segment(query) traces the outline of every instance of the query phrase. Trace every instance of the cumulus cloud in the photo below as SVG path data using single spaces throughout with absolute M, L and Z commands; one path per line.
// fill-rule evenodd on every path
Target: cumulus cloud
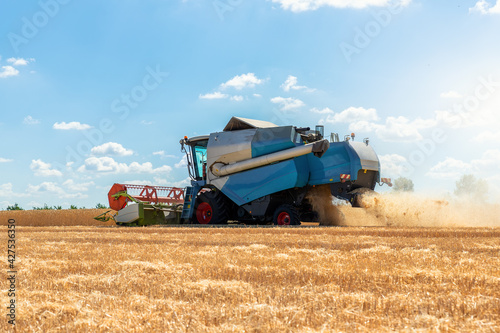
M 0 72 L 0 78 L 7 78 L 13 76 L 17 76 L 19 73 L 19 71 L 13 67 L 11 66 L 2 66 Z
M 391 5 L 395 5 L 406 6 L 412 1 L 410 0 L 344 0 L 272 0 L 274 3 L 278 3 L 285 10 L 289 10 L 293 12 L 299 12 L 315 10 L 319 9 L 321 7 L 347 8 L 362 9 L 369 7 L 385 7 Z
M 14 161 L 11 159 L 2 158 L 0 156 L 0 163 L 6 163 Z
M 299 86 L 297 77 L 290 75 L 289 75 L 286 80 L 281 86 L 281 87 L 285 92 L 289 92 L 291 90 L 304 90 L 308 92 L 313 92 L 315 89 L 308 88 L 307 86 Z
M 500 132 L 494 132 L 486 130 L 481 132 L 475 137 L 474 136 L 474 141 L 482 143 L 489 142 L 496 142 L 500 141 Z
M 56 169 L 52 169 L 52 167 L 50 163 L 46 163 L 41 160 L 42 159 L 38 159 L 36 160 L 32 160 L 31 164 L 30 165 L 30 169 L 34 172 L 35 176 L 39 176 L 48 177 L 55 176 L 60 177 L 63 175 L 62 172 Z
M 354 123 L 360 121 L 375 121 L 379 120 L 376 109 L 370 108 L 366 109 L 362 107 L 349 107 L 341 112 L 332 114 L 327 116 L 324 122 L 331 123 Z M 321 112 L 316 113 L 330 113 L 328 108 L 321 110 Z
M 280 108 L 282 111 L 291 110 L 299 108 L 303 106 L 305 106 L 304 102 L 298 99 L 293 98 L 289 97 L 288 98 L 280 97 L 279 96 L 271 99 L 271 102 L 275 104 L 280 104 Z
M 497 0 L 495 4 L 493 6 L 489 1 L 483 0 L 479 0 L 481 1 L 476 2 L 475 6 L 469 9 L 469 12 L 478 12 L 482 14 L 500 14 L 500 0 Z
M 83 124 L 79 122 L 70 122 L 68 123 L 64 122 L 58 123 L 60 122 L 56 122 L 53 126 L 53 129 L 62 130 L 87 130 L 93 127 L 87 124 Z
M 7 183 L 3 184 L 0 184 L 0 197 L 12 198 L 17 197 L 25 197 L 29 195 L 26 193 L 20 193 L 14 192 L 12 183 Z
M 240 102 L 244 100 L 244 97 L 240 95 L 234 95 L 236 96 L 232 96 L 231 95 L 230 100 Z
M 174 165 L 176 169 L 177 168 L 184 168 L 188 165 L 187 161 L 187 157 L 184 155 L 179 162 Z
M 124 148 L 121 144 L 113 142 L 109 142 L 103 144 L 99 146 L 93 147 L 90 152 L 94 155 L 107 155 L 124 156 L 128 156 L 133 155 L 134 151 Z
M 95 184 L 93 181 L 81 183 L 77 183 L 72 179 L 67 179 L 66 181 L 61 184 L 66 187 L 68 190 L 76 192 L 82 191 L 85 192 L 89 190 L 90 186 L 94 186 Z
M 36 119 L 35 119 L 31 116 L 29 115 L 24 118 L 23 123 L 27 125 L 35 125 L 40 123 L 40 121 Z
M 252 88 L 264 82 L 262 79 L 258 79 L 254 73 L 248 73 L 246 74 L 238 75 L 234 77 L 226 82 L 221 84 L 221 88 L 224 89 L 229 88 L 233 88 L 237 90 L 240 90 L 244 88 Z
M 456 179 L 462 175 L 470 173 L 480 175 L 487 175 L 491 177 L 499 176 L 500 164 L 500 150 L 496 149 L 491 149 L 485 151 L 480 158 L 474 159 L 468 162 L 449 157 L 432 167 L 426 175 L 435 178 Z
M 135 174 L 144 173 L 150 174 L 167 173 L 173 169 L 169 166 L 165 165 L 154 169 L 152 163 L 148 162 L 143 163 L 133 162 L 129 164 L 116 162 L 113 158 L 105 156 L 106 157 L 99 157 L 93 156 L 86 159 L 83 165 L 78 168 L 79 173 L 80 172 L 107 173 L 112 174 L 126 174 L 137 173 Z
M 310 109 L 310 112 L 320 114 L 333 114 L 334 112 L 334 111 L 327 107 L 322 109 L 314 108 Z
M 459 93 L 455 91 L 447 91 L 449 92 L 444 92 L 440 94 L 441 99 L 442 98 L 449 99 L 456 99 L 464 97 Z
M 222 93 L 217 91 L 217 92 L 212 93 L 208 93 L 203 95 L 200 94 L 199 97 L 201 99 L 210 99 L 208 100 L 215 99 L 224 99 L 229 97 L 229 95 L 225 94 Z
M 45 195 L 49 194 L 52 196 L 56 196 L 59 198 L 77 198 L 88 197 L 80 193 L 74 193 L 70 194 L 68 193 L 56 183 L 52 182 L 44 182 L 38 185 L 29 185 L 26 191 L 32 195 Z
M 403 141 L 408 142 L 423 139 L 422 135 L 420 134 L 420 130 L 431 128 L 437 125 L 437 120 L 433 118 L 429 119 L 425 119 L 419 118 L 412 120 L 402 116 L 396 117 L 391 116 L 386 118 L 384 123 L 379 123 L 380 118 L 377 113 L 376 109 L 359 107 L 350 107 L 337 114 L 328 108 L 321 110 L 315 109 L 311 109 L 312 112 L 327 115 L 319 121 L 322 123 L 330 123 L 334 124 L 341 123 L 345 123 L 349 124 L 349 130 L 353 132 L 360 132 L 364 133 L 371 132 L 375 132 L 378 137 L 384 141 L 394 142 L 397 141 Z
M 385 155 L 379 155 L 379 159 L 381 166 L 381 171 L 383 175 L 382 177 L 391 177 L 395 178 L 404 175 L 407 170 L 408 161 L 405 157 L 398 154 L 389 154 Z
M 165 151 L 161 150 L 162 151 L 157 151 L 152 153 L 153 155 L 160 156 L 162 158 L 177 158 L 177 156 L 172 154 L 167 154 Z
M 34 61 L 33 57 L 32 59 L 16 58 L 12 57 L 7 59 L 7 62 L 11 63 L 14 66 L 23 66 L 27 65 L 30 61 Z

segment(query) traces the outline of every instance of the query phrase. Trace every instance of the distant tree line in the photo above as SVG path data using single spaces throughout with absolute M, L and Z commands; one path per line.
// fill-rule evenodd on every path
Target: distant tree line
M 486 181 L 482 179 L 478 178 L 471 174 L 465 174 L 460 177 L 460 179 L 455 182 L 455 186 L 454 195 L 461 198 L 467 198 L 475 200 L 486 200 L 488 189 L 488 185 Z M 393 191 L 400 192 L 414 192 L 414 185 L 412 180 L 408 178 L 400 177 L 395 179 L 393 185 Z
M 45 203 L 43 207 L 34 207 L 31 209 L 36 210 L 62 210 L 62 206 L 49 206 Z M 7 206 L 6 210 L 9 211 L 17 211 L 24 210 L 23 208 L 18 205 L 18 202 L 13 205 Z M 108 209 L 108 207 L 107 206 L 100 203 L 99 203 L 94 207 L 97 209 Z M 79 208 L 75 205 L 71 205 L 69 209 L 86 209 L 86 207 L 81 207 Z

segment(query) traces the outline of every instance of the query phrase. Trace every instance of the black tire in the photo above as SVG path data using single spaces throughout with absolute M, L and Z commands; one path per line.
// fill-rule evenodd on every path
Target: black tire
M 274 225 L 300 225 L 300 217 L 298 212 L 296 208 L 289 204 L 281 204 L 275 211 L 273 217 L 273 221 Z
M 193 218 L 194 223 L 203 224 L 227 224 L 228 218 L 228 213 L 224 196 L 223 194 L 217 191 L 211 191 L 207 192 L 204 192 L 198 195 L 196 199 L 196 203 Z

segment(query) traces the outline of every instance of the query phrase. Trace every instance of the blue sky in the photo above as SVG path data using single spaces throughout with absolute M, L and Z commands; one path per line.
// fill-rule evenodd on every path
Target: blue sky
M 107 192 L 114 182 L 183 186 L 187 184 L 187 174 L 178 142 L 183 137 L 220 131 L 233 115 L 270 121 L 280 125 L 311 126 L 324 123 L 326 132 L 355 133 L 358 140 L 368 136 L 382 161 L 382 177 L 406 176 L 414 180 L 416 191 L 438 195 L 454 191 L 455 182 L 462 174 L 470 173 L 489 181 L 490 200 L 498 200 L 500 189 L 500 61 L 500 1 L 346 0 L 182 0 L 104 1 L 48 0 L 15 2 L 3 0 L 0 6 L 0 209 L 17 202 L 24 208 L 47 205 L 94 207 L 96 203 L 107 203 Z

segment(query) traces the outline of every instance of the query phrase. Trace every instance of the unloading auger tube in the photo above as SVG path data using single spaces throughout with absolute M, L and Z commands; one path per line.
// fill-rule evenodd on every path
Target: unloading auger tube
M 325 139 L 277 152 L 231 164 L 215 163 L 210 167 L 212 173 L 216 176 L 220 177 L 251 169 L 277 162 L 308 154 L 312 152 L 315 156 L 320 157 L 327 151 L 330 146 L 329 141 Z

